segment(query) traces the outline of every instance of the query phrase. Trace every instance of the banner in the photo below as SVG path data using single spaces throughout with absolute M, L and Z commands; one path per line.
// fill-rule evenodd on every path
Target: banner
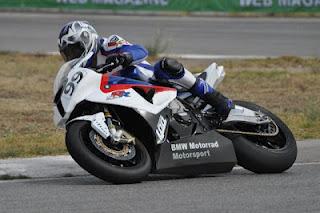
M 199 12 L 258 12 L 273 13 L 296 12 L 320 12 L 320 0 L 9 0 L 0 0 L 0 8 L 47 8 L 70 9 L 93 9 L 100 10 L 105 9 L 117 11 L 122 10 L 158 11 Z

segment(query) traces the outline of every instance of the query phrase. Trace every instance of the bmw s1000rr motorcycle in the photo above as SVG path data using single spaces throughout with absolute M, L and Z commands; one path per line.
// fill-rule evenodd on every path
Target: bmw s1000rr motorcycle
M 243 101 L 235 101 L 236 107 L 231 118 L 222 123 L 214 108 L 197 97 L 177 86 L 157 83 L 149 83 L 112 75 L 99 73 L 81 66 L 92 56 L 88 54 L 84 59 L 71 61 L 63 65 L 57 75 L 54 86 L 54 121 L 57 126 L 66 129 L 66 146 L 73 159 L 84 169 L 93 175 L 107 181 L 117 183 L 129 183 L 141 181 L 150 173 L 192 175 L 222 173 L 229 172 L 237 164 L 256 173 L 280 173 L 291 167 L 297 156 L 296 142 L 293 135 L 287 126 L 276 116 L 266 109 L 255 104 Z M 213 64 L 197 77 L 202 78 L 215 88 L 220 82 L 225 74 Z

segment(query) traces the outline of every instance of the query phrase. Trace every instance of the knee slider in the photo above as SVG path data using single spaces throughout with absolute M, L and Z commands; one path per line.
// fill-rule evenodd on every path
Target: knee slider
M 163 72 L 167 73 L 170 78 L 178 79 L 182 77 L 183 77 L 184 73 L 184 69 L 183 65 L 176 60 L 174 59 L 167 58 L 163 58 L 160 62 L 160 68 L 161 68 Z

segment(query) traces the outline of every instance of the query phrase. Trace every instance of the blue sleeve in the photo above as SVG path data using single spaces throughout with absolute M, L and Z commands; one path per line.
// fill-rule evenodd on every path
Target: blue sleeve
M 139 63 L 144 60 L 145 60 L 148 55 L 148 52 L 143 46 L 135 44 L 133 45 L 124 45 L 121 47 L 120 48 L 120 52 L 130 52 L 128 53 L 132 54 L 133 60 L 133 64 Z

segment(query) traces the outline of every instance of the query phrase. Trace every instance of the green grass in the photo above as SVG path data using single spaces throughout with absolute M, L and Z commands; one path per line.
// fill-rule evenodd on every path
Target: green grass
M 52 123 L 52 93 L 53 81 L 58 68 L 62 63 L 60 57 L 55 56 L 33 55 L 28 55 L 9 53 L 2 53 L 0 56 L 0 124 L 0 158 L 17 157 L 26 157 L 42 155 L 54 155 L 66 153 L 63 137 L 63 131 L 56 129 Z
M 58 56 L 33 55 L 14 53 L 0 53 L 0 158 L 17 157 L 24 157 L 65 154 L 66 150 L 64 142 L 64 131 L 54 128 L 52 120 L 52 101 L 53 97 L 52 90 L 54 78 L 63 60 Z M 225 66 L 226 77 L 219 89 L 228 96 L 234 99 L 252 101 L 269 109 L 283 119 L 293 131 L 297 139 L 320 138 L 320 68 L 320 59 L 304 59 L 293 57 L 283 57 L 277 59 L 255 60 L 220 60 L 219 63 Z M 181 60 L 189 70 L 200 71 L 212 61 L 204 60 Z

